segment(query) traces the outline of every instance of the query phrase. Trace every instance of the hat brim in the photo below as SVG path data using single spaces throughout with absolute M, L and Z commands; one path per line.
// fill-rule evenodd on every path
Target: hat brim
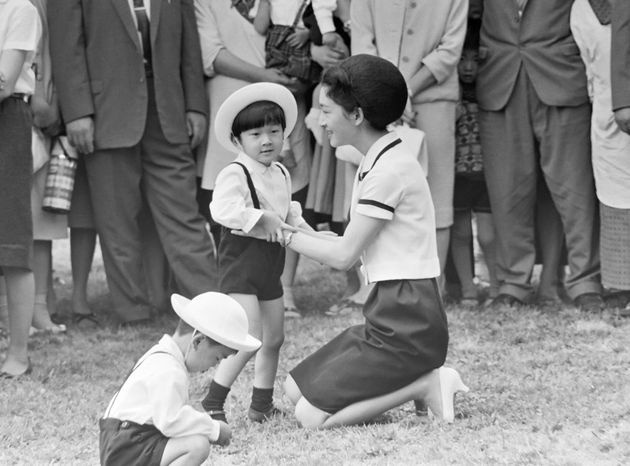
M 275 103 L 281 107 L 284 112 L 286 121 L 285 136 L 289 135 L 295 126 L 297 119 L 297 104 L 293 95 L 287 88 L 281 85 L 273 83 L 263 82 L 248 85 L 232 93 L 223 103 L 220 107 L 214 119 L 214 129 L 217 140 L 222 146 L 232 152 L 240 152 L 238 146 L 232 141 L 231 130 L 233 122 L 239 112 L 252 103 L 260 101 L 270 101 Z
M 250 352 L 256 350 L 261 346 L 261 342 L 257 339 L 248 334 L 243 340 L 239 341 L 232 340 L 216 333 L 213 329 L 202 323 L 197 317 L 197 313 L 191 311 L 189 304 L 191 300 L 180 295 L 176 294 L 172 294 L 171 299 L 172 306 L 177 315 L 186 323 L 201 333 L 226 346 L 233 349 Z

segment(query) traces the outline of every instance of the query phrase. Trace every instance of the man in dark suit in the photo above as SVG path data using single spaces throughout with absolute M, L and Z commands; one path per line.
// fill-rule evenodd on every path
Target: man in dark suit
M 477 82 L 479 103 L 481 108 L 480 125 L 486 177 L 497 234 L 498 254 L 498 275 L 502 285 L 494 304 L 515 306 L 526 301 L 531 292 L 530 280 L 535 259 L 534 226 L 537 183 L 546 182 L 564 226 L 570 271 L 566 281 L 566 291 L 580 309 L 598 312 L 603 306 L 599 273 L 598 234 L 596 202 L 590 157 L 590 107 L 587 93 L 585 69 L 570 31 L 569 18 L 572 2 L 564 0 L 485 0 L 483 8 L 479 74 Z M 537 179 L 539 168 L 545 179 Z
M 611 60 L 612 68 L 611 72 L 612 90 L 613 109 L 615 112 L 615 119 L 622 130 L 630 135 L 630 0 L 613 0 L 612 28 L 612 55 Z
M 57 87 L 62 114 L 70 141 L 84 156 L 97 229 L 99 233 L 108 282 L 116 310 L 123 321 L 132 322 L 148 319 L 151 311 L 141 253 L 143 239 L 137 222 L 145 198 L 154 219 L 157 231 L 179 290 L 188 297 L 217 288 L 211 241 L 196 207 L 195 167 L 191 149 L 202 140 L 206 126 L 207 105 L 204 88 L 200 48 L 192 0 L 50 0 L 49 21 L 54 78 Z

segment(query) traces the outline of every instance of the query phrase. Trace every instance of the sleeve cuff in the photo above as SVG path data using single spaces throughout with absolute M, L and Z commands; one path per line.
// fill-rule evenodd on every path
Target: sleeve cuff
M 246 210 L 244 214 L 244 218 L 246 219 L 245 223 L 242 228 L 242 232 L 248 233 L 259 221 L 263 214 L 261 210 L 251 208 Z
M 302 216 L 302 208 L 299 202 L 295 201 L 291 201 L 287 221 L 288 224 L 295 227 L 299 227 L 302 223 L 306 223 Z
M 322 35 L 326 33 L 335 32 L 335 28 L 334 23 L 332 17 L 327 14 L 316 14 L 316 20 Z
M 427 67 L 438 83 L 439 84 L 443 83 L 450 75 L 452 71 L 448 70 L 440 60 L 436 53 L 434 52 L 425 57 L 422 61 L 422 64 Z
M 390 220 L 393 218 L 395 210 L 394 207 L 388 205 L 375 200 L 365 199 L 360 199 L 355 209 L 355 212 L 369 217 L 377 218 L 381 219 Z

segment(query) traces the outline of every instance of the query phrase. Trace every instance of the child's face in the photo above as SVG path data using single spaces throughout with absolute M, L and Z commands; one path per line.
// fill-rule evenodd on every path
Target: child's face
M 240 146 L 244 153 L 253 159 L 268 167 L 273 161 L 277 160 L 283 146 L 284 138 L 284 130 L 280 124 L 267 124 L 261 127 L 243 131 L 237 139 Z
M 356 127 L 355 123 L 346 112 L 343 107 L 332 100 L 327 94 L 327 87 L 322 86 L 319 97 L 320 112 L 319 123 L 326 131 L 332 147 L 338 147 L 342 145 L 351 144 L 356 133 Z
M 462 56 L 458 65 L 459 78 L 463 83 L 470 84 L 475 82 L 478 70 L 478 51 L 473 49 L 463 49 Z
M 236 350 L 232 349 L 220 344 L 213 342 L 201 334 L 197 334 L 193 340 L 190 350 L 186 356 L 186 366 L 190 372 L 203 372 L 216 365 L 222 360 L 236 353 Z

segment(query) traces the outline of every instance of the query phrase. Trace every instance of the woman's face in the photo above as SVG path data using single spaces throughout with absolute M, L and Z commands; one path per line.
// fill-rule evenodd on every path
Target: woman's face
M 343 145 L 352 144 L 357 131 L 357 127 L 356 120 L 351 117 L 341 106 L 328 97 L 327 90 L 327 86 L 322 86 L 319 97 L 319 103 L 321 112 L 320 115 L 319 123 L 326 131 L 332 147 L 338 147 Z

